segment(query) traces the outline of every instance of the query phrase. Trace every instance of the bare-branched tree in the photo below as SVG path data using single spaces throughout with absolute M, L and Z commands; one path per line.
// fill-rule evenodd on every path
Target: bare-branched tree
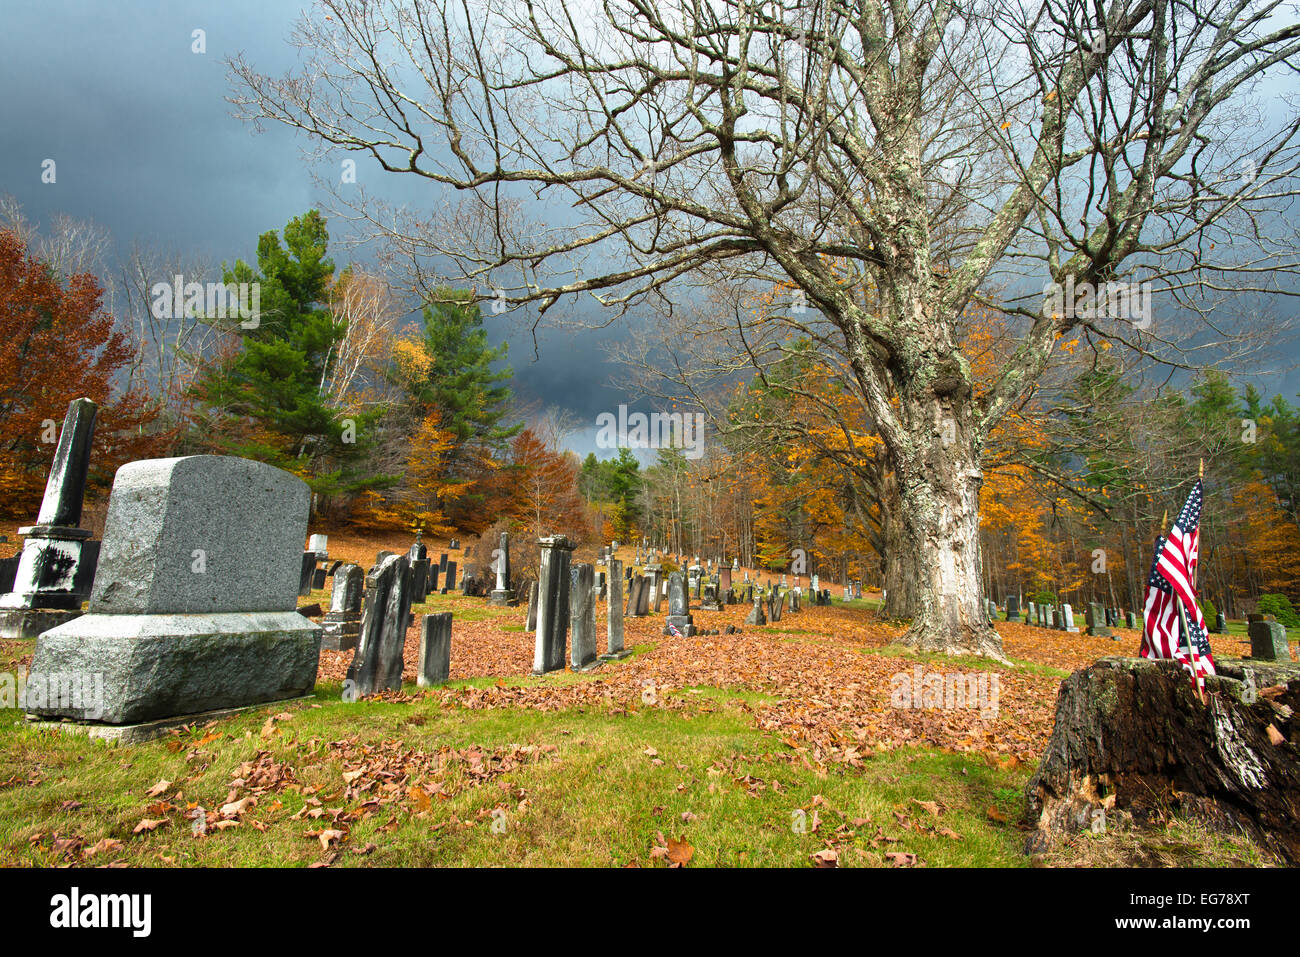
M 1170 359 L 1232 338 L 1212 312 L 1201 336 L 1171 335 L 1144 307 L 1146 290 L 1165 289 L 1185 308 L 1214 306 L 1209 297 L 1245 289 L 1276 291 L 1296 264 L 1295 243 L 1279 213 L 1294 194 L 1299 114 L 1283 96 L 1300 52 L 1300 26 L 1281 0 L 974 0 L 857 0 L 851 3 L 756 0 L 526 0 L 504 5 L 455 0 L 322 0 L 297 29 L 305 64 L 295 75 L 271 79 L 240 59 L 232 63 L 242 115 L 298 126 L 324 147 L 369 154 L 384 169 L 428 180 L 431 207 L 417 214 L 371 204 L 355 206 L 433 285 L 451 274 L 501 303 L 536 303 L 538 320 L 560 300 L 589 293 L 618 312 L 679 301 L 690 289 L 725 281 L 784 291 L 809 307 L 783 309 L 790 334 L 835 344 L 847 386 L 867 409 L 883 444 L 900 526 L 889 542 L 915 588 L 908 643 L 921 648 L 1002 656 L 982 605 L 977 520 L 982 446 L 991 429 L 1045 371 L 1057 340 L 1071 332 L 1108 337 Z M 1021 321 L 1013 351 L 980 382 L 963 350 L 963 315 L 986 298 Z

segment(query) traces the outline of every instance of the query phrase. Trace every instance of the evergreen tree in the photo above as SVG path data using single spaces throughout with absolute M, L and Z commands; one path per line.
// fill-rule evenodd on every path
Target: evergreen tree
M 191 388 L 197 403 L 195 423 L 187 442 L 190 447 L 257 459 L 300 475 L 317 495 L 350 493 L 391 482 L 391 477 L 366 475 L 365 456 L 373 438 L 372 425 L 384 410 L 349 411 L 329 407 L 322 383 L 328 358 L 345 331 L 324 305 L 335 264 L 326 256 L 328 241 L 325 219 L 314 209 L 286 224 L 283 242 L 274 230 L 261 235 L 257 246 L 257 270 L 241 260 L 223 271 L 223 283 L 258 283 L 260 307 L 256 322 L 229 321 L 240 337 L 238 350 L 209 366 Z

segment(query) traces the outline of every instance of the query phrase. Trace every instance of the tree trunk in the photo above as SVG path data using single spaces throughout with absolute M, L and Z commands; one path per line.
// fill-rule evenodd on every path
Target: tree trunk
M 1293 711 L 1300 707 L 1300 665 L 1224 658 L 1216 662 L 1218 675 L 1206 680 L 1207 703 L 1196 698 L 1189 674 L 1175 662 L 1109 657 L 1074 673 L 1061 684 L 1054 729 L 1039 766 L 1025 791 L 1025 823 L 1034 829 L 1025 846 L 1026 853 L 1048 851 L 1062 837 L 1081 830 L 1105 830 L 1118 820 L 1159 821 L 1173 805 L 1214 827 L 1229 831 L 1242 830 L 1290 864 L 1300 863 L 1300 765 L 1297 756 L 1300 728 Z
M 1000 637 L 989 624 L 982 587 L 977 503 L 982 479 L 978 449 L 955 417 L 944 417 L 942 407 L 932 406 L 929 412 L 937 427 L 931 443 L 895 469 L 899 495 L 895 519 L 899 531 L 889 560 L 897 565 L 894 575 L 911 583 L 911 624 L 901 643 L 920 650 L 954 654 L 973 654 L 1005 661 Z

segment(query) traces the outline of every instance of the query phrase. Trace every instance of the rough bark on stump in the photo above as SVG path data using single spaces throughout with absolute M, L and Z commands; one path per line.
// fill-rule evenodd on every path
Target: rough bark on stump
M 1139 825 L 1174 806 L 1216 828 L 1245 831 L 1260 845 L 1293 864 L 1300 861 L 1300 725 L 1292 714 L 1300 705 L 1300 665 L 1237 659 L 1218 660 L 1219 675 L 1206 680 L 1207 704 L 1198 701 L 1189 675 L 1176 662 L 1114 657 L 1077 671 L 1061 683 L 1053 731 L 1037 771 L 1026 786 L 1025 823 L 1035 828 L 1025 845 L 1026 854 L 1047 851 L 1059 837 L 1088 828 L 1096 808 L 1128 812 Z

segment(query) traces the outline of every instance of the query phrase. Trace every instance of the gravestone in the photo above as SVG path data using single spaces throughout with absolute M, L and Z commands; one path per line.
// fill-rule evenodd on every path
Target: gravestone
M 685 636 L 691 636 L 695 634 L 693 619 L 690 613 L 689 599 L 685 580 L 681 572 L 671 572 L 668 577 L 668 613 L 663 634 L 670 635 L 669 624 L 675 627 Z
M 701 605 L 701 610 L 718 611 L 722 611 L 722 605 L 717 592 L 717 585 L 711 581 L 706 581 L 703 586 L 703 591 Z
M 360 566 L 345 562 L 336 570 L 333 580 L 330 611 L 325 615 L 322 627 L 321 649 L 332 650 L 351 650 L 356 647 L 360 633 L 362 616 L 361 612 L 364 581 L 364 573 Z
M 369 695 L 386 690 L 397 691 L 401 689 L 405 638 L 410 622 L 410 565 L 405 555 L 390 555 L 368 572 L 361 630 L 353 661 L 347 670 L 347 680 L 357 695 Z
M 630 653 L 624 646 L 625 641 L 622 596 L 621 560 L 610 558 L 609 595 L 607 606 L 607 652 L 599 657 L 603 660 L 619 659 L 627 657 Z
M 491 592 L 489 603 L 495 606 L 515 606 L 517 602 L 514 592 L 509 588 L 510 578 L 509 541 L 508 532 L 500 533 L 497 559 L 495 563 L 496 581 L 496 586 Z
M 311 551 L 303 551 L 301 560 L 298 597 L 307 597 L 313 589 L 317 562 L 316 553 Z
M 1248 625 L 1248 634 L 1251 646 L 1251 657 L 1258 660 L 1290 662 L 1291 658 L 1286 630 L 1284 626 L 1270 616 L 1265 620 L 1251 620 Z
M 446 594 L 455 588 L 457 565 L 456 561 L 449 561 L 445 569 L 445 578 L 442 585 L 440 594 Z
M 747 625 L 765 625 L 767 621 L 763 608 L 763 601 L 761 595 L 753 595 L 753 605 L 744 622 Z
M 593 591 L 594 574 L 592 565 L 585 563 L 573 563 L 570 568 L 570 587 L 569 591 L 571 642 L 571 666 L 574 671 L 590 670 L 597 660 L 596 613 Z
M 570 616 L 569 612 L 570 564 L 573 546 L 564 535 L 541 538 L 538 543 L 540 547 L 538 609 L 533 674 L 538 675 L 564 668 Z
M 19 554 L 8 558 L 0 559 L 0 593 L 7 593 L 13 591 L 16 574 L 21 557 Z
M 310 491 L 301 479 L 266 464 L 233 457 L 207 455 L 131 462 L 118 469 L 110 496 L 99 568 L 87 613 L 39 636 L 31 666 L 32 675 L 63 676 L 73 681 L 93 674 L 99 700 L 92 708 L 84 702 L 49 701 L 28 710 L 39 717 L 64 717 L 119 725 L 164 719 L 303 696 L 315 686 L 322 628 L 296 613 L 298 572 L 292 561 L 305 539 Z
M 1095 602 L 1089 604 L 1086 616 L 1087 632 L 1090 636 L 1101 637 L 1112 637 L 1110 629 L 1105 623 L 1106 618 L 1104 610 L 1100 604 Z
M 430 560 L 426 557 L 411 560 L 411 598 L 412 604 L 420 604 L 426 600 L 429 589 L 428 577 L 430 570 Z
M 448 563 L 448 553 L 441 553 L 439 558 L 438 569 L 439 572 L 445 574 Z
M 317 555 L 319 561 L 328 561 L 328 536 L 321 534 L 314 534 L 310 536 L 307 550 L 313 552 Z
M 452 612 L 425 614 L 422 619 L 417 675 L 417 684 L 422 687 L 434 686 L 445 682 L 449 679 L 452 621 Z
M 429 594 L 435 594 L 439 593 L 439 577 L 442 571 L 436 566 L 431 563 L 429 569 L 426 581 L 425 594 L 426 599 Z
M 538 582 L 531 582 L 529 589 L 529 601 L 526 619 L 526 631 L 535 632 L 537 625 L 538 601 Z
M 1038 611 L 1036 603 L 1032 601 L 1027 603 L 1026 608 L 1028 616 L 1028 623 L 1036 625 L 1038 624 Z
M 81 615 L 81 604 L 89 597 L 100 545 L 89 542 L 92 533 L 79 527 L 89 465 L 97 405 L 87 397 L 71 401 L 61 431 L 35 524 L 17 529 L 24 541 L 9 589 L 0 598 L 0 638 L 31 638 Z
M 1078 629 L 1074 624 L 1072 606 L 1068 603 L 1064 603 L 1061 607 L 1061 630 L 1068 632 L 1077 633 Z
M 320 590 L 324 589 L 326 582 L 326 569 L 318 567 L 313 570 L 312 581 L 312 590 Z
M 1018 594 L 1008 594 L 1006 601 L 1006 620 L 1011 621 L 1019 619 L 1021 613 Z
M 640 578 L 640 587 L 637 597 L 637 616 L 642 617 L 649 615 L 650 609 L 650 593 L 652 585 L 652 577 L 643 575 Z
M 1227 622 L 1225 614 L 1220 611 L 1216 613 L 1214 633 L 1219 634 L 1227 634 Z
M 1131 630 L 1136 628 L 1136 617 L 1134 612 L 1129 611 L 1125 613 L 1125 619 L 1126 627 Z

